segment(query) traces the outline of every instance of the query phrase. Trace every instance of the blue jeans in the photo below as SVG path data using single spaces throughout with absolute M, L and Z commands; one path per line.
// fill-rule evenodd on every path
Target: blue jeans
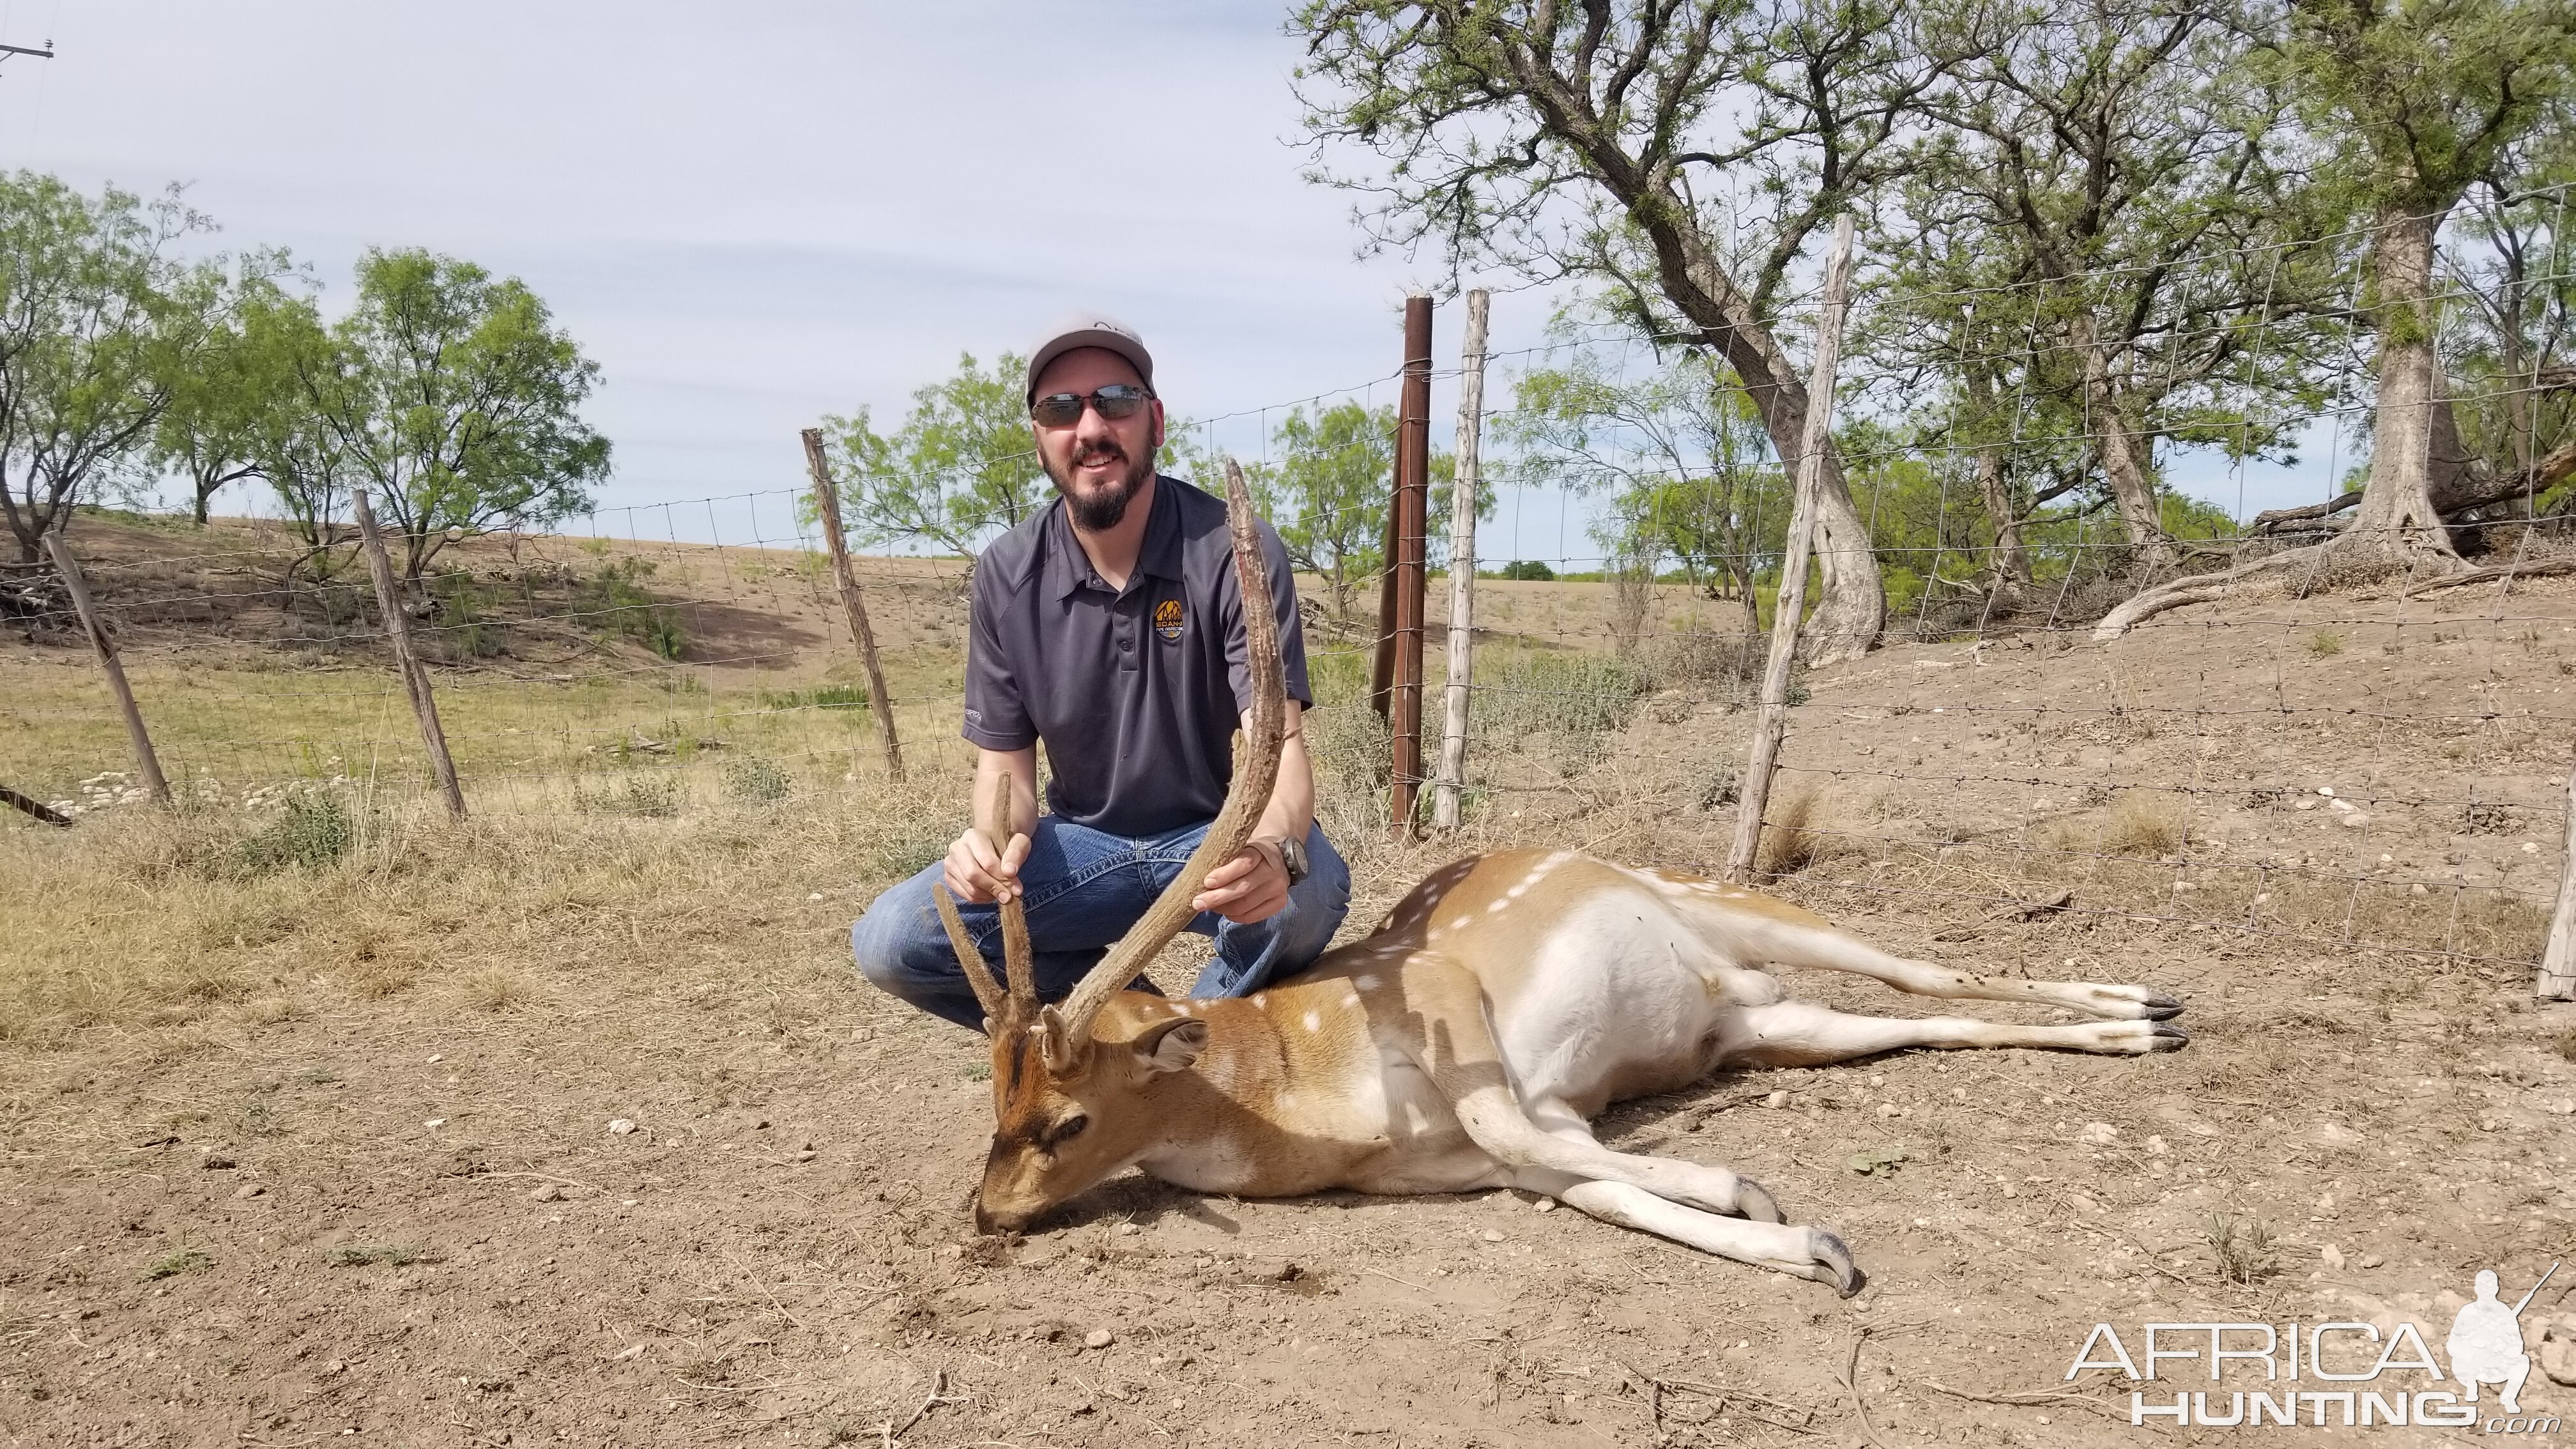
M 1020 871 L 1040 999 L 1059 1001 L 1149 907 L 1206 835 L 1206 823 L 1143 839 L 1119 836 L 1045 816 L 1036 823 L 1030 854 Z M 1291 890 L 1286 907 L 1267 920 L 1244 926 L 1203 911 L 1185 929 L 1215 938 L 1216 954 L 1188 993 L 1194 997 L 1245 996 L 1308 965 L 1323 952 L 1349 909 L 1349 869 L 1318 827 L 1306 837 L 1312 871 Z M 852 948 L 860 974 L 881 989 L 945 1019 L 979 1031 L 984 1017 L 936 913 L 931 888 L 943 878 L 943 865 L 936 863 L 878 896 L 852 928 Z M 998 909 L 990 904 L 959 907 L 968 930 L 999 979 L 1002 969 Z

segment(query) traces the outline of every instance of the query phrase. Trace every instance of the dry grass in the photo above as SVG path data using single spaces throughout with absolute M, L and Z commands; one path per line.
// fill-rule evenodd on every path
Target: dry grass
M 261 1026 L 352 1002 L 381 1001 L 432 983 L 463 1010 L 495 1012 L 547 1001 L 596 962 L 605 933 L 623 962 L 643 966 L 693 940 L 754 934 L 741 902 L 775 894 L 781 881 L 826 896 L 841 926 L 910 857 L 887 842 L 943 839 L 963 815 L 963 780 L 946 771 L 895 790 L 872 781 L 783 803 L 694 805 L 667 818 L 626 818 L 497 810 L 456 826 L 423 800 L 374 811 L 351 849 L 326 865 L 247 875 L 226 866 L 256 823 L 233 814 L 125 809 L 86 818 L 74 831 L 0 831 L 0 918 L 12 921 L 6 969 L 0 971 L 0 1044 L 62 1049 L 87 1036 Z
M 2121 795 L 2099 837 L 2099 849 L 2113 855 L 2157 859 L 2175 855 L 2184 844 L 2187 833 L 2183 811 L 2174 801 L 2149 792 L 2131 791 Z

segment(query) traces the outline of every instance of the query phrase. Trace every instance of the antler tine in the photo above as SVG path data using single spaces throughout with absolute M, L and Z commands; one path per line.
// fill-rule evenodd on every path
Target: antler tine
M 1069 994 L 1061 1009 L 1069 1040 L 1086 1040 L 1091 1022 L 1110 995 L 1123 987 L 1195 914 L 1190 904 L 1212 869 L 1241 850 L 1258 823 L 1276 782 L 1284 727 L 1285 691 L 1275 607 L 1249 494 L 1238 464 L 1226 459 L 1226 486 L 1233 551 L 1245 622 L 1248 669 L 1254 688 L 1250 736 L 1238 758 L 1226 802 L 1199 846 L 1154 904 Z
M 1004 1013 L 1005 995 L 992 976 L 980 950 L 972 940 L 951 896 L 943 883 L 934 883 L 933 892 L 935 904 L 953 949 L 989 1023 L 999 1023 Z
M 1015 892 L 1004 895 L 997 904 L 1003 933 L 1005 980 L 1010 1000 L 1033 1010 L 1036 1004 L 1035 976 L 1023 898 Z M 998 829 L 1006 828 L 1013 814 L 1015 778 L 1007 769 L 998 772 L 993 785 L 988 817 Z M 1016 832 L 997 842 L 1005 852 L 1019 837 Z
M 1023 902 L 1016 895 L 1006 895 L 997 903 L 1003 930 L 1005 986 L 995 981 L 981 952 L 975 945 L 945 885 L 934 883 L 934 900 L 944 927 L 970 985 L 989 1020 L 1002 1021 L 1006 1004 L 1029 1008 L 1035 1005 L 1034 973 Z M 995 779 L 990 820 L 1009 822 L 1013 800 L 1013 776 L 1005 770 Z

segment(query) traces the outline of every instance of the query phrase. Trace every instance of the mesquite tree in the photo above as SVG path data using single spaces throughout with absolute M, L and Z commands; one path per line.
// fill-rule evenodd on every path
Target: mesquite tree
M 1754 402 L 1777 455 L 1795 465 L 1809 396 L 1779 334 L 1799 263 L 1822 226 L 1902 168 L 1907 117 L 1942 65 L 1909 40 L 1898 6 L 1874 0 L 1805 8 L 1785 0 L 1715 3 L 1680 0 L 1308 0 L 1290 22 L 1310 50 L 1297 82 L 1322 163 L 1316 174 L 1360 193 L 1376 245 L 1438 247 L 1454 271 L 1493 265 L 1538 280 L 1579 277 L 1601 283 L 1650 332 L 1704 346 L 1725 360 Z M 1814 662 L 1856 656 L 1876 643 L 1886 612 L 1879 565 L 1829 440 L 1818 501 L 1820 598 L 1803 635 Z M 1382 162 L 1364 173 L 1333 168 L 1354 147 Z

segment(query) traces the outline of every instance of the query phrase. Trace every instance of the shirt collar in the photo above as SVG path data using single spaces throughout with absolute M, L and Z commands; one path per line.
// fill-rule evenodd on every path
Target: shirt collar
M 1177 583 L 1183 579 L 1183 550 L 1175 479 L 1157 476 L 1155 493 L 1130 590 L 1138 577 L 1149 576 Z M 1060 602 L 1086 584 L 1096 582 L 1103 590 L 1109 589 L 1075 539 L 1066 505 L 1061 497 L 1049 505 L 1051 516 L 1046 525 L 1042 580 L 1046 596 Z

